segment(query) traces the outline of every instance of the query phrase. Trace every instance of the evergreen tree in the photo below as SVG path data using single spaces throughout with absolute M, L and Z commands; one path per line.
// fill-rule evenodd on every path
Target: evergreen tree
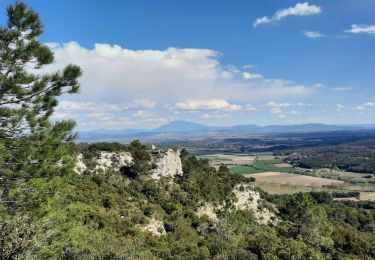
M 74 65 L 68 65 L 60 71 L 52 73 L 46 73 L 46 66 L 54 62 L 54 54 L 47 46 L 42 44 L 38 38 L 43 31 L 43 26 L 37 14 L 21 2 L 17 2 L 7 7 L 7 15 L 8 19 L 5 25 L 0 27 L 0 155 L 0 203 L 7 209 L 8 213 L 15 213 L 17 206 L 9 196 L 9 191 L 16 186 L 17 180 L 60 175 L 63 175 L 71 171 L 75 160 L 72 140 L 76 136 L 71 132 L 75 125 L 73 121 L 50 122 L 50 118 L 58 103 L 57 98 L 65 93 L 75 94 L 79 89 L 78 79 L 81 74 L 81 69 Z
M 56 98 L 65 93 L 76 93 L 79 89 L 78 77 L 82 74 L 80 68 L 74 65 L 68 65 L 60 71 L 53 73 L 45 73 L 43 69 L 54 61 L 54 55 L 48 46 L 42 44 L 38 39 L 44 29 L 38 15 L 23 3 L 19 2 L 7 7 L 8 20 L 5 26 L 0 27 L 0 126 L 1 174 L 9 177 L 36 177 L 42 175 L 64 174 L 72 165 L 72 156 L 68 155 L 73 152 L 70 141 L 75 137 L 71 132 L 75 123 L 71 121 L 64 121 L 52 123 L 49 119 L 58 103 Z

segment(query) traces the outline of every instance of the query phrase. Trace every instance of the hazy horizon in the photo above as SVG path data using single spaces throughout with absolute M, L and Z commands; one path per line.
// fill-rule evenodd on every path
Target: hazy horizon
M 241 124 L 223 125 L 218 124 L 216 125 L 211 124 L 199 123 L 193 121 L 183 120 L 173 120 L 175 121 L 171 121 L 157 125 L 153 127 L 145 128 L 124 128 L 120 129 L 102 128 L 94 128 L 87 130 L 81 130 L 77 129 L 80 131 L 111 131 L 109 130 L 118 131 L 131 129 L 134 130 L 143 130 L 150 131 L 165 126 L 175 123 L 188 123 L 195 124 L 207 127 L 212 127 L 216 128 L 225 127 L 231 128 L 229 127 L 246 126 L 251 126 L 251 125 L 260 127 L 279 126 L 289 126 L 310 125 L 323 125 L 328 126 L 349 127 L 368 127 L 375 128 L 375 124 L 334 124 L 314 123 L 292 124 L 267 124 L 261 125 L 263 124 L 250 123 L 246 124 L 246 123 Z

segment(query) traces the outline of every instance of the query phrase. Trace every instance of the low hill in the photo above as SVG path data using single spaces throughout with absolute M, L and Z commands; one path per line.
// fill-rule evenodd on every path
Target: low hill
M 151 130 L 139 129 L 126 129 L 117 131 L 109 130 L 103 130 L 81 131 L 78 138 L 82 141 L 89 140 L 87 141 L 110 140 L 131 139 L 142 138 L 140 139 L 159 138 L 169 139 L 176 138 L 183 138 L 187 133 L 189 137 L 211 137 L 216 135 L 224 137 L 239 134 L 259 135 L 270 134 L 293 133 L 312 133 L 321 132 L 344 131 L 348 131 L 370 129 L 375 129 L 375 127 L 358 125 L 359 126 L 343 126 L 319 124 L 284 125 L 279 125 L 259 126 L 254 124 L 230 126 L 209 126 L 192 122 L 184 121 L 173 121 L 171 122 Z

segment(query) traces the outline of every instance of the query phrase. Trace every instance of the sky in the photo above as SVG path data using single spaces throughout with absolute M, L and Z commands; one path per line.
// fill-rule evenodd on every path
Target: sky
M 83 73 L 80 94 L 61 96 L 53 120 L 74 119 L 80 130 L 100 129 L 151 128 L 176 120 L 183 120 L 212 125 L 257 124 L 261 125 L 317 123 L 334 124 L 375 124 L 375 0 L 317 0 L 305 1 L 283 0 L 179 0 L 109 0 L 105 1 L 91 0 L 56 0 L 52 1 L 28 0 L 27 4 L 40 15 L 45 28 L 40 40 L 55 52 L 55 63 L 43 69 L 46 73 L 58 70 L 71 63 L 81 66 Z M 15 1 L 1 0 L 0 5 L 0 23 L 4 24 L 6 17 L 5 7 Z

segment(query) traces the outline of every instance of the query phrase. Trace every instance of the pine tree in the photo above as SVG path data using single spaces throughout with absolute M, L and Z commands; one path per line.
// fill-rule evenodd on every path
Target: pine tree
M 45 73 L 44 67 L 54 61 L 53 53 L 48 46 L 42 44 L 38 39 L 43 31 L 43 26 L 37 14 L 23 3 L 19 2 L 7 7 L 8 22 L 0 29 L 0 146 L 1 154 L 0 159 L 2 176 L 7 173 L 13 175 L 27 177 L 56 174 L 63 174 L 72 165 L 71 148 L 74 136 L 71 132 L 75 124 L 71 121 L 51 122 L 49 119 L 58 103 L 56 98 L 65 93 L 75 94 L 79 89 L 78 79 L 81 74 L 81 70 L 78 66 L 70 65 L 54 73 Z

